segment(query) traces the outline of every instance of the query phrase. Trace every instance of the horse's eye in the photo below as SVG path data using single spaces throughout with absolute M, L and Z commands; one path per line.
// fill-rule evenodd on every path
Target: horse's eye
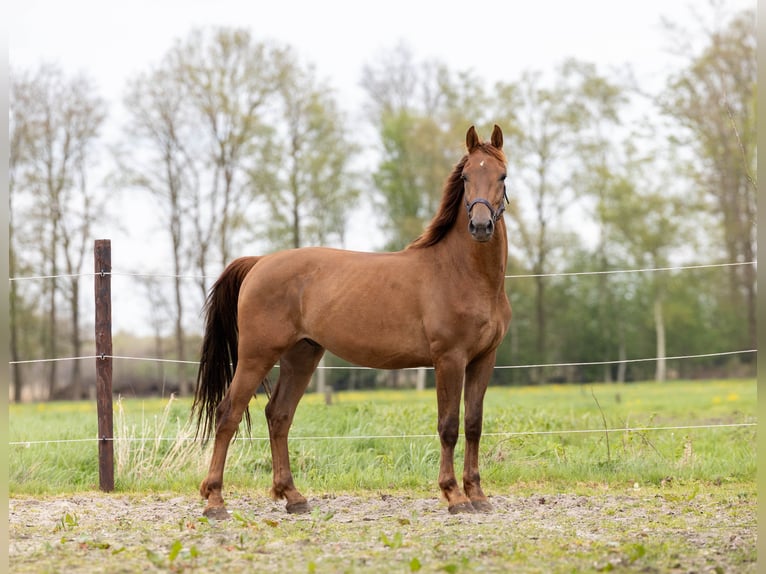
M 461 175 L 461 179 L 465 182 L 469 181 L 468 180 L 468 176 L 464 173 L 462 174 Z
M 499 181 L 503 181 L 505 180 L 507 176 L 506 174 L 502 174 L 499 179 Z

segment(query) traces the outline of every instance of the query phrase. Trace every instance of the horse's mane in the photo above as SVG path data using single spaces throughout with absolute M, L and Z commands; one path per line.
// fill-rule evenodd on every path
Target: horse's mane
M 446 181 L 440 205 L 436 214 L 422 234 L 408 245 L 406 249 L 415 249 L 433 246 L 442 240 L 455 224 L 460 210 L 463 206 L 462 202 L 464 187 L 464 183 L 462 179 L 462 171 L 470 154 L 466 154 L 459 161 Z M 504 152 L 487 142 L 478 145 L 475 149 L 480 150 L 505 164 L 506 160 Z

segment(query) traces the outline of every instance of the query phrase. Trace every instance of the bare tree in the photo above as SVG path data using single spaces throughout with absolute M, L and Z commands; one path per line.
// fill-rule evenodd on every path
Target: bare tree
M 172 49 L 170 55 L 175 67 L 173 73 L 189 98 L 190 111 L 198 125 L 199 151 L 202 164 L 203 184 L 193 198 L 191 217 L 194 233 L 195 265 L 201 277 L 205 277 L 214 247 L 217 262 L 222 267 L 229 263 L 238 232 L 246 228 L 247 218 L 245 213 L 253 198 L 248 174 L 254 169 L 260 143 L 268 131 L 266 116 L 274 107 L 277 91 L 293 70 L 289 49 L 272 43 L 255 41 L 249 32 L 242 29 L 216 28 L 211 30 L 196 30 Z M 204 279 L 199 285 L 206 294 Z
M 25 88 L 19 81 L 12 81 L 9 90 L 9 202 L 9 273 L 11 278 L 16 278 L 20 267 L 18 261 L 18 246 L 19 238 L 15 229 L 14 212 L 14 201 L 16 193 L 16 182 L 25 160 L 24 153 L 26 148 L 28 135 L 23 102 L 26 97 Z M 24 383 L 20 352 L 20 329 L 19 320 L 22 297 L 16 281 L 11 281 L 10 286 L 9 316 L 10 328 L 10 347 L 11 359 L 14 363 L 12 367 L 13 377 L 14 400 L 19 403 Z
M 11 115 L 24 120 L 16 124 L 20 134 L 14 143 L 19 146 L 15 159 L 14 194 L 27 196 L 24 221 L 26 225 L 35 226 L 34 235 L 38 238 L 40 271 L 52 277 L 46 285 L 48 328 L 45 348 L 47 356 L 56 357 L 59 349 L 59 299 L 62 294 L 57 276 L 62 272 L 68 275 L 64 297 L 69 307 L 72 322 L 70 334 L 72 352 L 79 354 L 82 344 L 79 321 L 79 274 L 82 269 L 85 245 L 90 236 L 94 196 L 86 185 L 84 175 L 93 159 L 93 144 L 98 137 L 105 115 L 105 106 L 89 79 L 83 76 L 69 78 L 56 66 L 44 64 L 34 74 L 24 73 L 13 75 L 14 93 L 13 105 L 18 106 Z M 57 377 L 56 362 L 51 362 L 48 374 L 48 392 L 52 397 L 56 390 Z M 79 371 L 76 366 L 72 371 L 71 390 L 78 398 L 83 392 Z
M 278 92 L 278 129 L 274 130 L 261 152 L 263 159 L 250 174 L 253 187 L 260 200 L 269 206 L 269 215 L 264 224 L 265 232 L 273 248 L 295 248 L 313 244 L 327 244 L 333 240 L 339 245 L 343 245 L 348 213 L 355 206 L 359 193 L 349 167 L 357 151 L 346 128 L 346 119 L 340 111 L 328 87 L 319 83 L 312 68 L 301 68 L 297 62 L 291 66 L 291 73 L 284 76 Z
M 192 153 L 187 147 L 189 141 L 193 141 L 192 123 L 185 108 L 186 96 L 182 85 L 169 68 L 173 60 L 167 61 L 148 73 L 139 76 L 132 82 L 124 100 L 130 115 L 127 133 L 135 153 L 121 151 L 115 155 L 124 184 L 146 190 L 156 199 L 161 211 L 162 226 L 167 230 L 171 246 L 174 286 L 176 358 L 182 362 L 186 357 L 184 322 L 184 298 L 181 274 L 187 269 L 184 256 L 187 251 L 185 225 L 190 197 L 197 193 L 198 180 Z M 178 372 L 179 393 L 186 394 L 190 393 L 190 383 L 180 362 Z

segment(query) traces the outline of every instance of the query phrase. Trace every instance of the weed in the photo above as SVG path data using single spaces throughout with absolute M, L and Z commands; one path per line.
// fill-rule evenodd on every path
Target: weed
M 403 543 L 403 537 L 401 532 L 398 531 L 394 533 L 393 537 L 389 538 L 385 533 L 381 533 L 380 538 L 384 545 L 387 547 L 395 550 L 401 547 Z
M 182 544 L 179 540 L 173 541 L 173 543 L 168 554 L 168 559 L 171 563 L 175 560 L 183 548 Z
M 324 511 L 318 507 L 316 507 L 311 510 L 312 522 L 315 524 L 322 522 L 328 521 L 334 516 L 335 512 L 334 510 Z
M 57 523 L 54 531 L 70 531 L 77 527 L 79 523 L 77 515 L 66 512 Z
M 257 527 L 258 523 L 256 519 L 245 516 L 238 511 L 232 511 L 231 516 L 237 523 L 243 527 L 249 528 L 253 528 Z
M 634 543 L 627 546 L 625 550 L 627 557 L 629 563 L 631 564 L 641 558 L 645 556 L 647 551 L 644 545 L 638 543 Z

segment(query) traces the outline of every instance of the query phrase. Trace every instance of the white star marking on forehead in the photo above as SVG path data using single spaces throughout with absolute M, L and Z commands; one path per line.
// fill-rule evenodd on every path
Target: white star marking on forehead
M 485 162 L 485 160 L 482 160 L 480 163 L 480 167 L 483 167 Z

